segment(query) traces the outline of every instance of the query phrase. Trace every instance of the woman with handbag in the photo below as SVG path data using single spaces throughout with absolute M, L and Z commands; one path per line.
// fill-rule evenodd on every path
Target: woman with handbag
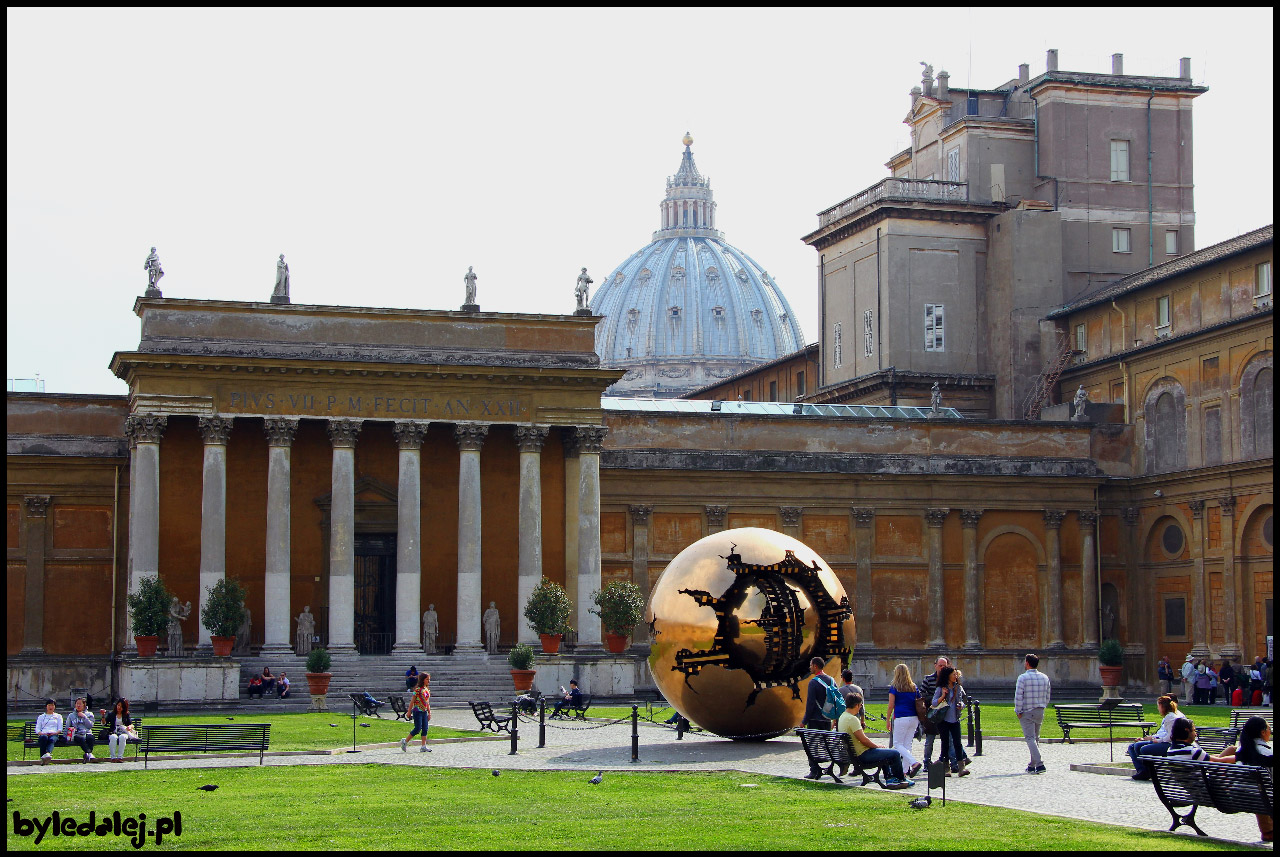
M 124 762 L 124 752 L 129 738 L 137 738 L 129 712 L 128 700 L 122 697 L 116 701 L 112 711 L 106 714 L 104 720 L 110 752 L 110 761 L 120 763 Z
M 930 715 L 937 723 L 941 740 L 941 760 L 948 763 L 950 768 L 947 777 L 953 774 L 963 777 L 970 773 L 967 768 L 970 763 L 961 739 L 960 714 L 964 706 L 960 672 L 952 667 L 945 667 L 939 675 L 938 687 L 933 697 Z
M 923 707 L 923 702 L 920 697 L 907 665 L 899 663 L 895 668 L 888 697 L 887 723 L 892 739 L 892 747 L 900 753 L 903 763 L 908 769 L 906 773 L 907 778 L 913 778 L 923 766 L 914 756 L 911 751 L 911 743 L 920 722 L 917 707 Z
M 431 748 L 427 747 L 427 738 L 430 716 L 430 673 L 424 672 L 419 674 L 409 708 L 409 714 L 412 718 L 413 728 L 407 737 L 400 741 L 402 752 L 407 752 L 407 742 L 417 734 L 421 734 L 420 753 L 432 752 Z

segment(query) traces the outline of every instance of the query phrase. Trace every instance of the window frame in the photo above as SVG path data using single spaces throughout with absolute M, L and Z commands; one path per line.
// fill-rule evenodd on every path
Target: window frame
M 1255 267 L 1255 298 L 1271 297 L 1273 289 L 1271 275 L 1271 261 L 1269 260 L 1257 264 Z
M 1169 641 L 1189 641 L 1190 620 L 1189 611 L 1189 599 L 1185 593 L 1179 592 L 1171 592 L 1162 594 L 1161 601 L 1162 605 L 1161 618 L 1161 625 L 1162 639 Z M 1168 603 L 1175 599 L 1182 602 L 1183 626 L 1182 633 L 1178 635 L 1170 634 L 1168 626 Z
M 926 303 L 924 320 L 925 332 L 925 352 L 945 353 L 945 304 Z
M 874 319 L 873 310 L 868 309 L 864 311 L 863 317 L 864 339 L 864 357 L 871 357 L 874 353 Z
M 1112 253 L 1119 253 L 1128 254 L 1132 253 L 1132 246 L 1131 229 L 1127 227 L 1112 227 Z M 1121 238 L 1123 238 L 1123 249 L 1120 248 Z
M 834 323 L 833 340 L 833 368 L 837 369 L 842 368 L 842 323 L 838 321 Z
M 1115 182 L 1131 182 L 1130 157 L 1130 141 L 1126 139 L 1112 139 L 1110 147 L 1110 181 Z M 1116 157 L 1120 151 L 1124 152 L 1122 162 Z
M 1087 323 L 1081 322 L 1076 324 L 1075 329 L 1075 347 L 1077 351 L 1087 352 L 1087 344 L 1088 340 L 1087 333 Z
M 1156 298 L 1154 324 L 1157 337 L 1169 335 L 1172 331 L 1171 295 L 1163 295 Z
M 1170 256 L 1175 256 L 1180 255 L 1178 247 L 1180 239 L 1178 230 L 1165 230 L 1165 255 Z M 1169 246 L 1172 239 L 1172 248 Z

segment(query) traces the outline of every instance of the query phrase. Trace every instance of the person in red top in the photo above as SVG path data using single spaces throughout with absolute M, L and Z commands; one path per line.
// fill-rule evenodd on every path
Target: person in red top
M 414 725 L 412 730 L 407 737 L 401 740 L 400 745 L 403 752 L 407 752 L 407 742 L 417 734 L 421 733 L 421 743 L 420 752 L 433 752 L 426 746 L 430 715 L 430 694 L 429 690 L 430 676 L 428 672 L 421 672 L 418 677 L 409 709 Z

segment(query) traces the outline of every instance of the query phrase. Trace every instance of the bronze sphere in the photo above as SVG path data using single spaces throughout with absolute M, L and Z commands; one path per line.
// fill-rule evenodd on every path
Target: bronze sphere
M 653 638 L 648 662 L 658 687 L 670 704 L 697 726 L 728 738 L 761 740 L 779 735 L 802 723 L 810 660 L 817 655 L 827 661 L 826 672 L 836 677 L 847 662 L 855 631 L 852 606 L 836 575 L 815 551 L 788 535 L 760 528 L 739 528 L 710 535 L 687 547 L 670 562 L 655 584 L 645 615 Z

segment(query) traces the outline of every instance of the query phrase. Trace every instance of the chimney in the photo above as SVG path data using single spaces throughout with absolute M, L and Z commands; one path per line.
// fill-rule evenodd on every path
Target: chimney
M 1029 80 L 1029 64 L 1024 63 L 1019 65 L 1018 70 L 1018 80 L 1020 84 L 1026 84 Z
M 937 75 L 938 89 L 938 99 L 942 101 L 949 101 L 949 73 L 944 70 L 940 70 Z
M 1116 53 L 1112 55 L 1112 75 L 1123 75 L 1123 53 Z
M 1047 49 L 1046 64 L 1046 72 L 1053 72 L 1058 70 L 1058 49 Z
M 1180 67 L 1179 78 L 1189 80 L 1192 78 L 1191 67 L 1191 59 L 1188 57 L 1184 57 L 1180 59 Z

